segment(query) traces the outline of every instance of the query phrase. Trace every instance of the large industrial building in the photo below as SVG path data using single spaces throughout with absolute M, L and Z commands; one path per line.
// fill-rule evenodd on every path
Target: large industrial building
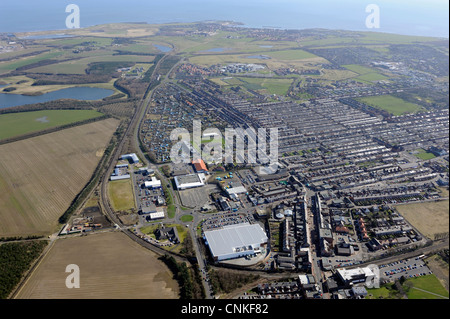
M 246 256 L 256 254 L 261 252 L 261 248 L 267 245 L 268 238 L 265 232 L 259 224 L 240 223 L 240 224 L 225 226 L 223 228 L 204 232 L 204 239 L 215 261 L 222 261 Z
M 199 174 L 193 174 L 177 176 L 174 177 L 175 182 L 177 190 L 182 190 L 192 188 L 201 187 L 205 185 L 204 183 L 206 179 L 205 174 L 201 173 Z
M 129 160 L 130 162 L 136 164 L 134 163 L 139 163 L 139 159 L 135 153 L 129 153 L 131 154 L 126 154 L 122 155 L 120 159 L 123 160 Z

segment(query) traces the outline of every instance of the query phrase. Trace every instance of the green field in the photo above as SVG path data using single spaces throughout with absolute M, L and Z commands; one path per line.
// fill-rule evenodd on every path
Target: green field
M 433 274 L 408 279 L 401 285 L 408 299 L 444 299 L 449 297 L 449 293 L 443 286 L 437 277 Z M 401 294 L 395 288 L 393 283 L 388 283 L 377 289 L 367 289 L 368 294 L 366 299 L 397 299 L 401 298 Z
M 423 108 L 419 105 L 408 102 L 396 97 L 389 95 L 385 95 L 383 96 L 376 96 L 360 98 L 358 100 L 376 108 L 384 110 L 390 113 L 395 116 L 401 115 L 409 113 L 415 113 L 421 110 Z
M 403 284 L 408 287 L 406 293 L 409 299 L 442 299 L 449 298 L 449 292 L 443 287 L 441 283 L 434 274 L 409 279 Z
M 43 111 L 12 113 L 0 115 L 0 140 L 26 134 L 73 123 L 102 116 L 102 113 L 92 110 L 43 110 Z
M 181 217 L 181 221 L 186 222 L 190 222 L 194 220 L 192 219 L 194 219 L 192 215 L 184 215 L 182 216 Z
M 44 53 L 36 56 L 17 60 L 18 61 L 6 62 L 1 62 L 0 65 L 0 74 L 2 73 L 6 73 L 14 70 L 20 67 L 38 62 L 49 59 L 52 59 L 59 56 L 63 54 L 62 52 L 56 51 L 54 52 Z
M 292 82 L 292 79 L 254 78 L 246 77 L 234 77 L 232 78 L 223 79 L 223 81 L 230 85 L 239 85 L 244 87 L 247 89 L 258 91 L 259 90 L 266 90 L 270 94 L 275 94 L 285 96 Z
M 423 149 L 417 149 L 418 153 L 414 154 L 415 156 L 419 158 L 419 159 L 426 160 L 432 159 L 436 157 L 434 154 Z
M 311 53 L 307 52 L 303 50 L 286 50 L 282 51 L 277 51 L 271 52 L 266 54 L 271 57 L 280 60 L 298 60 L 312 58 L 318 57 L 317 56 Z
M 135 208 L 135 203 L 134 196 L 132 188 L 131 179 L 126 180 L 112 181 L 109 184 L 109 197 L 111 201 L 113 208 L 117 211 L 126 211 Z

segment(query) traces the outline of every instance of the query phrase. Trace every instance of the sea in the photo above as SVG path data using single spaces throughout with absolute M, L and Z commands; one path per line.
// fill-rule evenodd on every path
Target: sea
M 194 22 L 215 20 L 240 22 L 245 27 L 292 29 L 304 29 L 315 28 L 383 32 L 410 35 L 440 37 L 449 38 L 449 0 L 443 0 L 18 0 L 12 1 L 0 0 L 0 33 L 10 33 L 36 31 L 61 30 L 66 29 L 66 19 L 72 13 L 65 10 L 69 4 L 76 4 L 80 10 L 80 28 L 109 23 L 132 22 L 144 22 L 152 24 L 179 22 Z M 366 12 L 368 5 L 376 5 L 379 13 L 379 25 L 369 29 L 365 21 L 373 11 Z

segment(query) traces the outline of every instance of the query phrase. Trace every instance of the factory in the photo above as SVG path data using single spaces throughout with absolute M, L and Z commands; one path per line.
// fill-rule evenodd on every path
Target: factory
M 206 244 L 209 248 L 212 255 L 215 261 L 221 261 L 243 257 L 250 255 L 254 255 L 261 252 L 261 248 L 267 245 L 268 239 L 267 235 L 259 224 L 240 223 L 234 225 L 224 226 L 223 228 L 204 232 L 204 239 Z

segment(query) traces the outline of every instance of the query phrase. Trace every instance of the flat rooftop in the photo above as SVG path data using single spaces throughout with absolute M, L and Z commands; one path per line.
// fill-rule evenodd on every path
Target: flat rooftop
M 235 253 L 241 251 L 257 249 L 262 244 L 268 241 L 267 235 L 259 224 L 240 223 L 235 225 L 225 226 L 221 229 L 209 231 L 205 231 L 204 234 L 210 248 L 214 256 L 223 256 Z

